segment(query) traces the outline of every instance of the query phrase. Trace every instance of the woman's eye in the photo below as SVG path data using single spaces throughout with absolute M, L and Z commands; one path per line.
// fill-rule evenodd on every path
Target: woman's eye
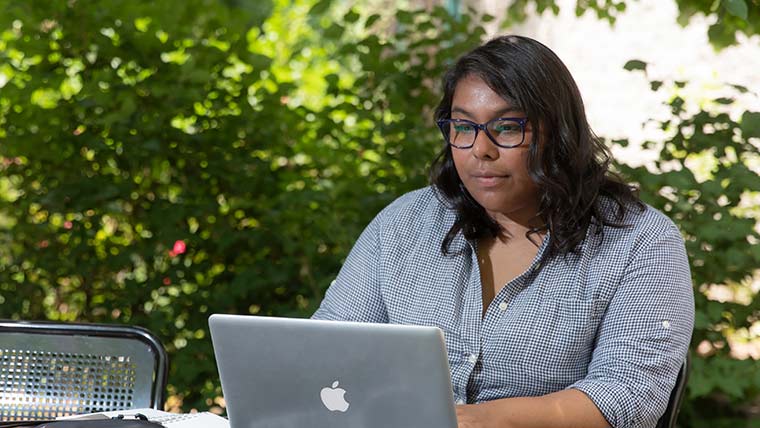
M 466 125 L 456 125 L 455 124 L 454 129 L 457 133 L 462 133 L 471 132 L 472 130 L 472 128 L 470 126 Z

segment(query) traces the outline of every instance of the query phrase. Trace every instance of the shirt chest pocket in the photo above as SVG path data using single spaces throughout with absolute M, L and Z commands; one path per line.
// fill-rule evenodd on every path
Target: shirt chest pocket
M 585 377 L 594 347 L 595 335 L 602 312 L 598 301 L 573 299 L 547 299 L 541 303 L 540 308 L 532 325 L 531 333 L 521 355 L 520 362 L 526 376 L 551 390 L 562 388 Z

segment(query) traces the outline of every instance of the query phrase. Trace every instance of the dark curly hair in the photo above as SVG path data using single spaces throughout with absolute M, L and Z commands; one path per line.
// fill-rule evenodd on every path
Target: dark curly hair
M 602 225 L 620 227 L 626 211 L 632 205 L 644 208 L 636 190 L 609 170 L 611 156 L 601 139 L 595 135 L 588 124 L 581 95 L 568 69 L 549 48 L 530 38 L 510 35 L 495 38 L 459 58 L 443 79 L 443 97 L 435 112 L 435 121 L 450 118 L 453 94 L 458 82 L 468 76 L 478 76 L 494 91 L 514 106 L 525 112 L 533 127 L 529 150 L 528 170 L 539 191 L 539 210 L 536 218 L 544 225 L 529 230 L 525 236 L 530 239 L 532 234 L 547 231 L 551 233 L 550 253 L 566 255 L 580 244 L 592 222 L 597 225 L 595 233 L 602 233 Z M 447 255 L 452 241 L 460 231 L 469 240 L 498 236 L 502 228 L 466 190 L 455 169 L 451 147 L 447 144 L 432 163 L 430 175 L 432 183 L 457 212 L 457 219 L 442 243 L 441 251 Z M 606 216 L 601 206 L 600 196 L 606 196 L 617 205 L 615 215 Z M 538 145 L 539 136 L 545 141 Z

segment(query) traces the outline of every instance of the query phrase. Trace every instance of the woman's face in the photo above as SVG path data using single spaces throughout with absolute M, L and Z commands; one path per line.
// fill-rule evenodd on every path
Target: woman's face
M 520 146 L 513 148 L 502 148 L 495 145 L 481 129 L 473 146 L 468 149 L 451 148 L 454 163 L 460 179 L 471 196 L 497 221 L 506 216 L 511 220 L 523 224 L 535 216 L 538 208 L 537 187 L 528 174 L 528 162 L 529 146 L 532 139 L 532 127 L 529 121 L 526 125 L 525 140 Z M 496 118 L 506 117 L 521 118 L 526 117 L 524 112 L 514 107 L 495 92 L 479 77 L 470 75 L 463 78 L 456 85 L 452 101 L 451 119 L 466 119 L 481 124 Z

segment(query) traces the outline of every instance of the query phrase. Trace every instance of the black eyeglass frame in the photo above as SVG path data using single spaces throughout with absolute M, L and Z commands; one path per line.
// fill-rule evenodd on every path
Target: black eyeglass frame
M 527 117 L 520 118 L 506 117 L 500 117 L 481 124 L 465 119 L 450 119 L 452 118 L 438 120 L 437 124 L 447 144 L 458 149 L 468 149 L 473 147 L 478 135 L 481 130 L 485 133 L 492 143 L 501 148 L 513 148 L 518 147 L 524 143 L 526 131 L 526 125 L 529 120 Z M 512 145 L 506 145 L 498 143 L 488 130 L 487 126 L 493 122 L 507 120 L 515 122 L 519 124 L 521 129 L 521 139 L 519 143 Z M 458 146 L 451 143 L 449 137 L 448 129 L 451 123 L 463 123 L 471 125 L 475 128 L 475 135 L 472 141 L 472 143 L 466 146 Z

